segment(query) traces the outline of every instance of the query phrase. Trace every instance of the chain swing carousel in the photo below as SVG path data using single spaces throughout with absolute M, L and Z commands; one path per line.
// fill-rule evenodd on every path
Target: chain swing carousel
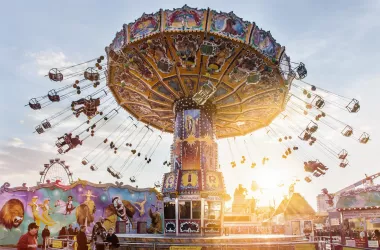
M 79 119 L 85 119 L 81 124 L 58 139 L 56 145 L 60 154 L 69 153 L 104 126 L 115 121 L 115 117 L 125 117 L 119 126 L 82 159 L 82 165 L 88 165 L 91 171 L 97 171 L 101 168 L 117 179 L 127 178 L 133 184 L 138 182 L 138 177 L 151 162 L 151 158 L 160 144 L 162 132 L 173 133 L 170 160 L 165 160 L 164 165 L 170 168 L 170 172 L 165 174 L 162 181 L 154 182 L 156 188 L 161 187 L 164 198 L 164 233 L 171 235 L 187 235 L 222 234 L 224 203 L 226 195 L 223 177 L 218 164 L 217 139 L 243 136 L 266 127 L 268 136 L 279 142 L 283 148 L 279 157 L 287 160 L 293 153 L 309 175 L 304 178 L 307 183 L 324 175 L 328 169 L 323 163 L 309 155 L 309 147 L 315 143 L 322 152 L 339 161 L 339 167 L 344 168 L 348 165 L 347 150 L 324 142 L 320 132 L 322 126 L 336 130 L 345 137 L 353 138 L 366 145 L 370 137 L 366 132 L 354 132 L 352 127 L 323 111 L 328 106 L 356 114 L 360 109 L 359 101 L 337 95 L 308 83 L 303 80 L 308 74 L 305 64 L 292 62 L 285 52 L 285 48 L 276 42 L 272 35 L 255 24 L 243 20 L 232 13 L 219 12 L 209 9 L 197 9 L 186 6 L 173 10 L 161 10 L 152 14 L 145 14 L 134 22 L 124 25 L 106 50 L 107 58 L 102 56 L 86 62 L 62 69 L 54 68 L 48 74 L 49 79 L 55 82 L 78 79 L 64 87 L 49 91 L 48 95 L 31 99 L 28 105 L 34 110 L 39 110 L 55 102 L 64 101 L 68 96 L 87 94 L 62 111 L 44 120 L 35 129 L 38 134 L 42 134 L 75 116 Z M 266 154 L 256 162 L 250 153 L 252 138 L 246 138 L 244 144 L 248 157 L 244 155 L 237 159 L 230 148 L 232 157 L 231 166 L 244 165 L 246 161 L 252 169 L 268 163 L 270 158 Z M 91 86 L 96 88 L 103 83 L 107 84 L 92 93 L 87 93 Z M 118 163 L 124 150 L 128 155 L 121 165 Z M 94 62 L 95 67 L 86 67 Z M 129 113 L 123 114 L 121 107 Z

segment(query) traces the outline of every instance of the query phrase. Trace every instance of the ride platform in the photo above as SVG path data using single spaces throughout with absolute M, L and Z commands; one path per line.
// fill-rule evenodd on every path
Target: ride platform
M 305 243 L 305 238 L 300 235 L 293 236 L 289 235 L 254 234 L 239 234 L 219 236 L 193 236 L 189 235 L 183 236 L 151 234 L 117 234 L 122 247 L 123 246 L 127 246 L 136 249 L 169 249 L 170 246 L 177 246 L 177 249 L 193 249 L 189 247 L 205 247 L 209 249 L 230 249 L 231 247 L 235 249 L 261 249 L 260 246 L 266 245 L 265 249 L 269 246 L 288 246 L 300 243 Z

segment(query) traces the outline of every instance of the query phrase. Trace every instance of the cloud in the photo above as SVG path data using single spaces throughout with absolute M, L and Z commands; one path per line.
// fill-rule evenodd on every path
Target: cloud
M 11 138 L 13 139 L 9 142 L 9 146 L 10 145 L 14 147 L 19 147 L 23 145 L 24 143 L 21 139 L 17 138 Z
M 24 124 L 24 120 L 20 120 L 20 124 Z
M 46 75 L 48 71 L 52 68 L 61 68 L 70 66 L 76 64 L 73 62 L 69 61 L 66 55 L 62 52 L 56 52 L 48 50 L 47 51 L 43 51 L 37 52 L 27 53 L 26 56 L 35 60 L 35 63 L 37 67 L 37 71 L 38 75 Z
M 74 60 L 69 58 L 66 54 L 61 51 L 44 50 L 37 52 L 29 52 L 25 53 L 26 60 L 25 58 L 26 63 L 22 64 L 20 67 L 22 71 L 26 73 L 31 75 L 46 76 L 51 68 L 58 68 L 64 76 L 73 73 L 85 70 L 88 66 L 88 64 L 84 63 L 78 66 L 71 68 L 65 69 L 64 71 L 61 69 L 76 65 L 86 60 L 80 59 Z

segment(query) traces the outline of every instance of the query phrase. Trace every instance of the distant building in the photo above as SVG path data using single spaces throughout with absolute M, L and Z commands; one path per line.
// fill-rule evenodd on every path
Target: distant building
M 248 190 L 241 185 L 243 184 L 239 184 L 238 188 L 235 189 L 233 202 L 232 205 L 232 213 L 254 213 L 256 205 L 256 203 L 255 199 L 246 199 L 247 191 Z
M 239 184 L 238 188 L 235 189 L 233 201 L 231 210 L 226 210 L 224 216 L 224 226 L 228 228 L 231 234 L 255 234 L 270 233 L 271 231 L 270 226 L 268 227 L 263 226 L 263 222 L 265 222 L 269 220 L 274 211 L 274 207 L 256 207 L 256 200 L 253 198 L 246 198 L 247 194 L 247 189 L 240 184 Z
M 285 234 L 290 235 L 301 235 L 309 231 L 311 232 L 313 227 L 313 221 L 315 217 L 315 211 L 305 199 L 298 193 L 292 193 L 290 198 L 286 197 L 284 198 L 273 214 L 272 222 L 277 225 L 283 225 L 284 227 Z
M 326 195 L 322 194 L 320 194 L 316 196 L 317 202 L 317 214 L 321 215 L 328 214 L 328 210 L 331 210 L 331 207 L 327 204 L 326 199 Z

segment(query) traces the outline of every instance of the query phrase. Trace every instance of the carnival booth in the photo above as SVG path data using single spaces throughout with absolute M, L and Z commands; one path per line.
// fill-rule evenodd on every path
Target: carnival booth
M 342 242 L 345 238 L 345 244 L 349 246 L 364 247 L 378 247 L 380 236 L 376 230 L 380 230 L 380 185 L 377 185 L 348 191 L 341 194 L 336 206 L 338 212 L 340 212 L 343 223 L 343 229 Z
M 275 211 L 273 215 L 272 220 L 273 224 L 278 225 L 285 225 L 285 235 L 297 235 L 310 234 L 313 229 L 313 220 L 315 216 L 315 211 L 302 196 L 298 193 L 292 193 L 289 199 L 287 196 L 283 200 Z

